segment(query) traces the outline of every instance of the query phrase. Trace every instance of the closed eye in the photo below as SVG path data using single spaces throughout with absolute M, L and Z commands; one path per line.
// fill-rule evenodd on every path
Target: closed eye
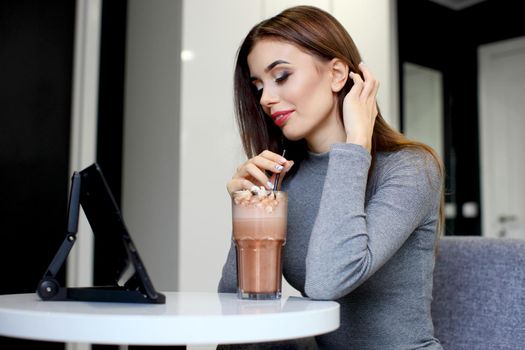
M 283 72 L 275 78 L 275 82 L 279 84 L 280 84 L 286 81 L 287 79 L 291 74 L 290 72 L 285 71 Z

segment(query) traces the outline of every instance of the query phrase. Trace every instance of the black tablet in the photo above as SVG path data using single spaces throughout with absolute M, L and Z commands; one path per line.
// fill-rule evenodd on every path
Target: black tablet
M 66 237 L 37 288 L 37 294 L 44 300 L 71 300 L 146 303 L 165 304 L 165 296 L 156 291 L 125 224 L 120 210 L 98 164 L 95 163 L 79 172 L 73 173 L 68 208 L 68 225 Z M 76 239 L 78 224 L 78 218 L 80 207 L 84 210 L 98 245 L 102 245 L 106 251 L 110 251 L 110 260 L 106 267 L 109 271 L 110 280 L 105 285 L 99 286 L 74 288 L 61 286 L 56 279 L 56 275 L 65 261 Z

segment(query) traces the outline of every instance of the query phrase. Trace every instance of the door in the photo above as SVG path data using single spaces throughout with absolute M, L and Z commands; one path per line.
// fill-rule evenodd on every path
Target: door
M 478 51 L 480 80 L 479 94 L 480 100 L 480 130 L 482 209 L 482 231 L 484 236 L 495 237 L 508 237 L 525 239 L 525 54 L 525 37 L 480 46 Z

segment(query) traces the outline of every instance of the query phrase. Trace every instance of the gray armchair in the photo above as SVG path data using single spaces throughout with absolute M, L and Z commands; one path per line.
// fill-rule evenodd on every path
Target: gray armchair
M 432 312 L 435 329 L 435 335 L 441 342 L 445 350 L 467 350 L 485 349 L 490 350 L 525 349 L 525 240 L 497 239 L 475 236 L 446 236 L 440 239 L 435 267 Z

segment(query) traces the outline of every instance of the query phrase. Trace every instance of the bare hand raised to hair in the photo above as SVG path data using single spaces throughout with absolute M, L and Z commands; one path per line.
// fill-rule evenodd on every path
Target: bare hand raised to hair
M 343 108 L 343 117 L 345 129 L 347 137 L 347 143 L 351 143 L 360 145 L 371 152 L 372 136 L 375 121 L 378 111 L 376 101 L 377 92 L 379 87 L 379 81 L 375 78 L 367 67 L 361 62 L 359 66 L 363 74 L 364 82 L 360 75 L 351 71 L 349 77 L 353 80 L 354 84 L 344 99 Z
M 282 173 L 290 170 L 293 164 L 293 161 L 288 161 L 280 155 L 270 151 L 266 150 L 251 159 L 249 159 L 238 167 L 236 172 L 226 186 L 231 197 L 233 192 L 244 189 L 250 189 L 254 186 L 264 186 L 266 189 L 271 190 L 277 173 Z M 271 177 L 268 177 L 267 173 L 271 173 Z M 281 176 L 281 182 L 283 177 Z

